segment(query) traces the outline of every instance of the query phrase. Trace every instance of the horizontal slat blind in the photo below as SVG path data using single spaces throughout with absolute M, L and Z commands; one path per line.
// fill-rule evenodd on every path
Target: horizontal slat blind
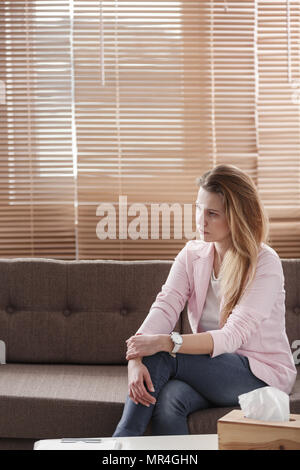
M 104 1 L 99 0 L 25 1 L 0 1 L 0 75 L 6 89 L 6 104 L 1 106 L 0 252 L 0 256 L 41 256 L 68 259 L 172 259 L 186 242 L 184 222 L 192 222 L 189 233 L 195 231 L 194 212 L 184 217 L 184 204 L 191 204 L 196 198 L 195 178 L 217 163 L 232 163 L 247 171 L 256 183 L 271 219 L 272 244 L 282 257 L 300 257 L 299 120 L 300 85 L 299 68 L 299 2 L 294 0 L 269 2 L 255 1 Z M 128 233 L 123 240 L 120 235 L 119 197 L 127 198 L 127 211 L 139 202 L 145 212 L 142 219 L 148 230 L 148 237 L 135 240 Z M 101 203 L 109 203 L 116 210 L 116 238 L 103 240 L 97 237 L 96 229 L 103 216 L 96 212 Z M 162 236 L 162 216 L 158 226 L 150 213 L 154 203 L 179 206 L 178 219 L 171 214 L 170 234 L 165 240 Z M 151 225 L 160 234 L 158 239 L 151 238 Z M 140 213 L 127 216 L 127 227 Z M 177 229 L 182 229 L 182 237 L 174 239 Z
M 0 13 L 0 46 L 1 50 L 0 77 L 6 84 L 6 104 L 1 106 L 1 129 L 0 160 L 1 164 L 0 195 L 0 257 L 19 256 L 52 257 L 73 259 L 75 255 L 73 160 L 72 153 L 71 111 L 72 107 L 70 88 L 71 79 L 70 56 L 70 40 L 69 1 L 51 2 L 52 7 L 48 9 L 46 1 L 2 1 Z
M 211 45 L 212 55 L 212 75 L 214 103 L 215 131 L 217 163 L 230 163 L 238 166 L 254 177 L 257 166 L 257 148 L 254 115 L 255 81 L 255 76 L 253 46 L 253 36 L 254 14 L 253 2 L 241 1 L 226 2 L 220 1 L 210 2 L 211 7 L 212 41 Z
M 259 150 L 258 169 L 258 186 L 270 218 L 271 226 L 270 232 L 272 245 L 284 258 L 300 257 L 300 73 L 300 1 L 280 1 L 257 1 L 257 49 L 259 76 L 258 113 Z
M 174 225 L 183 230 L 183 217 L 176 219 L 171 216 L 170 239 L 162 240 L 162 227 L 158 227 L 151 215 L 151 204 L 179 204 L 183 216 L 183 204 L 195 201 L 197 193 L 195 178 L 211 165 L 211 147 L 210 124 L 211 107 L 209 83 L 209 26 L 205 20 L 207 7 L 206 2 L 158 1 L 127 2 L 123 1 L 80 1 L 74 0 L 74 27 L 76 119 L 78 154 L 78 190 L 79 244 L 81 257 L 92 258 L 149 259 L 153 258 L 170 259 L 183 247 L 182 237 L 178 240 L 174 239 Z M 147 213 L 143 219 L 148 229 L 148 238 L 134 240 L 128 235 L 127 239 L 103 240 L 95 237 L 95 216 L 97 205 L 103 202 L 111 203 L 116 208 L 116 220 L 119 220 L 119 195 L 127 197 L 128 210 L 132 203 L 142 203 Z M 152 239 L 151 224 L 158 229 L 160 239 Z M 128 215 L 127 221 L 128 227 L 135 217 Z M 100 60 L 103 49 L 105 55 Z

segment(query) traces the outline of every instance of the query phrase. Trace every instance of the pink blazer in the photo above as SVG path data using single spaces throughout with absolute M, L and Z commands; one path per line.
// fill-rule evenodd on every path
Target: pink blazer
M 225 325 L 220 329 L 209 331 L 213 339 L 214 346 L 212 358 L 224 353 L 237 353 L 248 357 L 251 370 L 258 377 L 270 385 L 290 394 L 296 379 L 297 373 L 285 328 L 285 300 L 284 277 L 281 261 L 276 251 L 262 242 L 259 253 L 256 274 L 251 286 L 247 288 L 239 302 L 234 308 Z M 193 333 L 201 332 L 198 325 L 204 306 L 213 266 L 214 252 L 214 243 L 201 240 L 189 240 L 175 258 L 166 281 L 151 307 L 149 313 L 136 334 L 169 334 L 174 328 L 187 301 L 188 305 L 187 311 L 190 324 Z M 224 301 L 222 296 L 220 310 Z

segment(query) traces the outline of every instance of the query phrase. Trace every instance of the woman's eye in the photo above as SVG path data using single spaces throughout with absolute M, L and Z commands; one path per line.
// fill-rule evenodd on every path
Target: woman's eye
M 201 210 L 202 210 L 201 206 L 196 203 L 196 209 Z M 218 215 L 216 213 L 209 211 L 209 215 Z

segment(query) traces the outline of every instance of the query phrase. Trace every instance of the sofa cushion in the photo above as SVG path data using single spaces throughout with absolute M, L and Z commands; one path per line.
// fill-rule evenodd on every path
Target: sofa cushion
M 7 438 L 33 438 L 88 437 L 111 436 L 121 416 L 127 392 L 127 366 L 58 365 L 7 364 L 0 367 L 0 437 Z
M 127 366 L 57 365 L 7 364 L 0 367 L 0 438 L 47 439 L 65 437 L 108 437 L 112 435 L 121 417 L 125 400 L 127 395 Z M 217 433 L 217 420 L 236 407 L 215 407 L 198 411 L 189 415 L 188 422 L 190 433 L 196 434 Z M 300 413 L 300 379 L 298 379 L 290 399 L 290 407 L 291 413 Z M 145 435 L 151 435 L 151 421 L 145 433 Z
M 284 274 L 285 282 L 286 300 L 285 298 L 286 312 L 286 331 L 288 336 L 292 351 L 295 355 L 296 364 L 300 364 L 300 292 L 299 288 L 300 282 L 300 259 L 281 259 Z
M 6 343 L 7 362 L 21 363 L 104 364 L 127 364 L 125 340 L 135 333 L 142 323 L 168 275 L 172 263 L 168 261 L 134 261 L 94 260 L 68 261 L 39 258 L 0 259 L 0 339 Z M 180 330 L 180 319 L 175 329 Z
M 297 370 L 297 375 L 295 384 L 290 395 L 290 413 L 296 414 L 300 414 L 300 365 L 296 366 Z

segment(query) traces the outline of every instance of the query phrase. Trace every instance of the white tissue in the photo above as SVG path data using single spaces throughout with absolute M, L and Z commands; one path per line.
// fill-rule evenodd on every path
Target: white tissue
M 258 420 L 271 421 L 289 421 L 290 410 L 289 403 L 289 396 L 284 392 L 274 387 L 266 386 L 238 396 L 238 400 L 245 417 Z

